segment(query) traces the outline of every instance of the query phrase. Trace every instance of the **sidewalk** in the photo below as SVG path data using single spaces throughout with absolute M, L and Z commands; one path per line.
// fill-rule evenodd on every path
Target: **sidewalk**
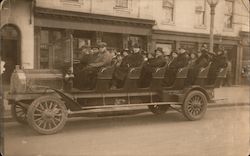
M 208 108 L 221 107 L 228 107 L 237 106 L 250 105 L 250 87 L 248 86 L 235 86 L 231 87 L 227 87 L 217 88 L 214 90 L 215 98 L 216 102 L 208 105 Z M 7 122 L 11 122 L 15 120 L 11 117 L 10 106 L 8 106 L 5 108 L 4 117 L 4 121 Z

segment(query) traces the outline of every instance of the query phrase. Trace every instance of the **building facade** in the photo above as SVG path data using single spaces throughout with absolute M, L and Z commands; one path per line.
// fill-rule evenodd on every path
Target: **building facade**
M 210 7 L 205 0 L 100 0 L 6 0 L 2 3 L 1 18 L 1 24 L 2 60 L 12 59 L 14 64 L 20 64 L 25 68 L 31 68 L 46 69 L 53 68 L 53 61 L 55 56 L 53 54 L 53 45 L 56 41 L 65 37 L 71 34 L 74 38 L 74 57 L 77 58 L 81 47 L 85 45 L 93 45 L 100 41 L 104 41 L 108 43 L 109 48 L 114 48 L 118 50 L 126 48 L 130 48 L 133 44 L 137 43 L 145 50 L 149 52 L 158 47 L 162 47 L 167 54 L 179 48 L 184 48 L 189 51 L 197 51 L 203 43 L 209 44 L 210 14 Z M 215 51 L 222 47 L 228 51 L 229 58 L 232 63 L 233 84 L 241 84 L 241 69 L 246 61 L 247 49 L 250 43 L 246 41 L 249 35 L 249 2 L 246 0 L 220 0 L 216 7 L 215 22 Z

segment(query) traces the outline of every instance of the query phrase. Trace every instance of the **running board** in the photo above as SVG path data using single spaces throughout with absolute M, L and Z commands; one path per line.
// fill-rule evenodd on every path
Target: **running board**
M 110 105 L 96 106 L 82 107 L 82 110 L 78 111 L 71 111 L 68 113 L 72 114 L 76 114 L 90 112 L 90 111 L 93 112 L 101 112 L 105 110 L 106 109 L 111 109 L 116 110 L 116 109 L 118 110 L 119 108 L 130 107 L 147 106 L 150 105 L 180 105 L 183 103 L 177 102 L 155 102 L 153 103 L 144 103 L 134 104 L 130 104 L 114 105 Z

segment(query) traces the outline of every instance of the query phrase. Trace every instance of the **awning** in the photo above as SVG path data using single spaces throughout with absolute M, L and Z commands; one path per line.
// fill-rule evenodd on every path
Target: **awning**
M 38 8 L 38 6 L 35 10 L 35 18 L 34 22 L 35 26 L 54 28 L 58 28 L 78 30 L 95 31 L 107 32 L 118 33 L 130 34 L 141 35 L 152 35 L 152 27 L 155 23 L 155 20 L 142 19 L 122 17 L 103 15 L 86 13 L 82 13 L 70 11 L 52 9 L 44 8 Z

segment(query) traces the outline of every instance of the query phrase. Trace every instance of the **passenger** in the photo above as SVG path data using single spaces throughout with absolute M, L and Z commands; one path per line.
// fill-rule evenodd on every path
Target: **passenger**
M 172 60 L 169 65 L 169 66 L 166 70 L 164 77 L 165 77 L 164 80 L 164 86 L 170 86 L 174 83 L 176 76 L 177 73 L 179 69 L 184 67 L 188 65 L 188 58 L 185 50 L 184 49 L 180 49 L 179 54 L 177 58 Z M 175 55 L 174 53 L 173 55 Z
M 97 75 L 98 72 L 101 67 L 103 67 L 107 66 L 111 64 L 112 56 L 106 49 L 107 44 L 104 42 L 102 42 L 98 44 L 99 51 L 98 52 L 95 56 L 93 53 L 94 56 L 90 61 L 88 65 L 84 68 L 83 69 L 79 74 L 80 80 L 79 85 L 81 88 L 82 89 L 92 89 L 94 86 Z
M 161 67 L 163 67 L 166 63 L 166 61 L 163 55 L 163 52 L 162 48 L 158 47 L 155 51 L 155 57 L 151 58 L 149 58 L 147 62 L 144 65 L 142 69 L 140 77 L 139 86 L 142 88 L 148 87 L 149 86 L 152 79 L 152 74 L 156 68 Z
M 195 63 L 197 59 L 197 54 L 195 53 L 190 53 L 189 56 L 188 67 L 190 67 L 194 66 Z
M 122 54 L 123 58 L 126 56 L 130 54 L 130 50 L 127 48 L 123 50 Z
M 90 60 L 91 55 L 92 56 L 90 52 L 91 50 L 89 45 L 83 45 L 81 48 L 79 56 L 80 59 L 80 63 L 81 67 L 84 67 L 89 64 Z
M 170 55 L 164 55 L 164 57 L 167 65 L 168 64 L 169 64 L 171 60 Z
M 113 74 L 113 77 L 111 85 L 111 89 L 114 89 L 123 87 L 125 81 L 130 68 L 139 67 L 143 62 L 143 57 L 140 53 L 140 46 L 139 48 L 138 44 L 135 44 L 133 48 L 133 53 L 126 56 L 123 59 L 120 66 L 116 68 Z
M 204 49 L 200 50 L 202 51 L 198 51 L 197 56 L 199 57 L 195 60 L 194 64 L 190 65 L 190 70 L 189 68 L 187 79 L 185 83 L 187 85 L 192 85 L 194 84 L 197 77 L 199 73 L 200 69 L 205 67 L 208 66 L 208 65 L 210 61 L 209 54 L 208 56 L 208 51 Z
M 220 69 L 223 68 L 227 67 L 227 59 L 225 55 L 224 56 L 224 51 L 222 50 L 220 50 L 213 56 L 212 61 L 209 72 L 208 73 L 208 77 L 207 84 L 210 85 L 214 84 L 217 76 Z

